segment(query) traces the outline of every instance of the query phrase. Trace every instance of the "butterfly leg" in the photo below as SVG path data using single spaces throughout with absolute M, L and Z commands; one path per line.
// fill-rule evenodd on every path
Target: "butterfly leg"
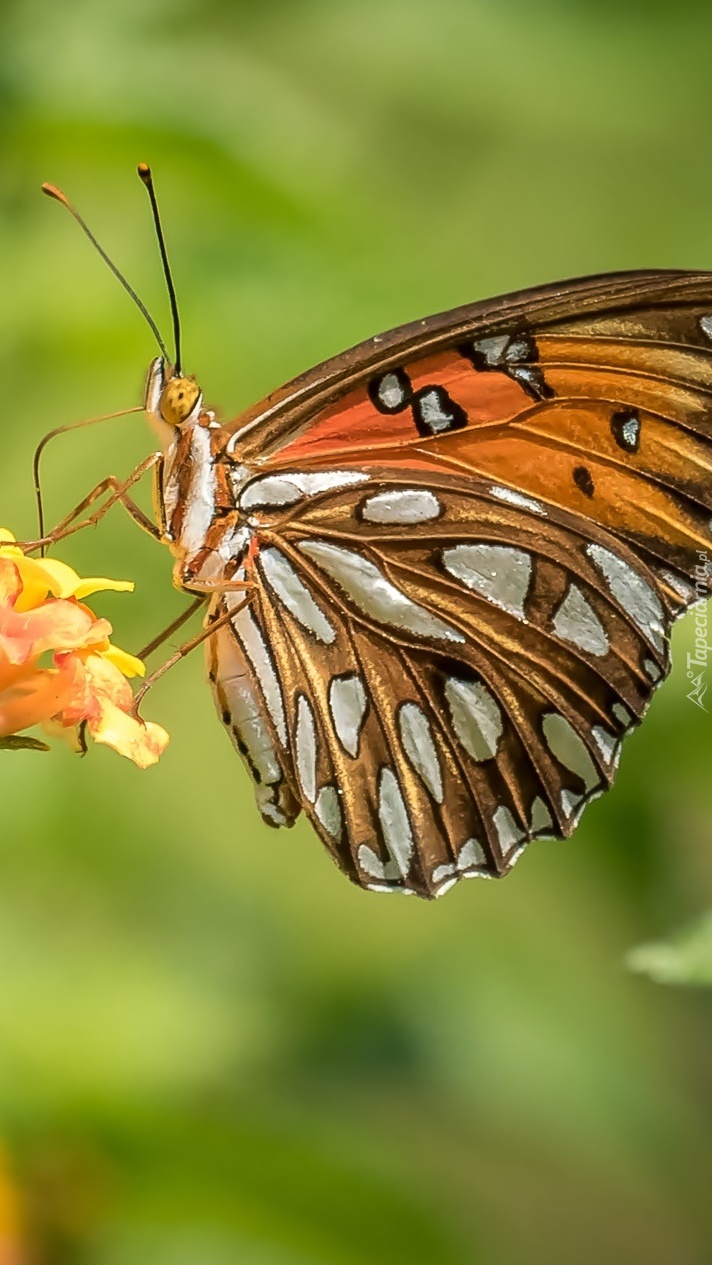
M 192 615 L 206 603 L 207 597 L 201 595 L 196 598 L 183 612 L 146 645 L 138 652 L 137 657 L 144 660 L 164 643 L 189 620 Z
M 200 632 L 184 643 L 152 673 L 147 677 L 135 694 L 131 714 L 135 719 L 140 720 L 139 708 L 146 694 L 163 675 L 221 628 L 235 617 L 235 609 L 230 609 L 217 618 L 211 620 Z M 180 626 L 205 598 L 199 598 L 157 639 L 143 652 L 142 657 L 163 642 L 175 628 Z M 251 582 L 233 582 L 230 587 L 234 591 L 240 590 L 246 592 L 253 588 Z M 247 602 L 251 600 L 248 593 Z
M 28 553 L 55 544 L 78 531 L 97 524 L 114 504 L 120 503 L 141 528 L 157 539 L 161 540 L 161 531 L 128 494 L 128 490 L 133 486 L 151 469 L 160 470 L 163 460 L 162 452 L 154 452 L 136 467 L 124 481 L 109 475 L 99 482 L 52 531 L 36 540 L 24 543 L 20 546 Z M 107 492 L 111 493 L 99 507 L 86 517 L 81 517 L 101 497 Z

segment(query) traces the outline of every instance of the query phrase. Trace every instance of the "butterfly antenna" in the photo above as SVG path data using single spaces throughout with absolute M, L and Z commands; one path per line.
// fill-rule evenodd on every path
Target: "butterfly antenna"
M 66 208 L 78 224 L 88 239 L 140 311 L 151 329 L 163 356 L 166 360 L 170 359 L 166 347 L 155 322 L 145 306 L 134 290 L 102 247 L 82 217 L 73 206 L 62 191 L 52 184 L 46 183 L 42 185 L 43 193 L 57 201 Z
M 173 326 L 175 349 L 175 376 L 181 376 L 181 335 L 179 314 L 176 294 L 166 248 L 153 181 L 151 170 L 147 163 L 139 163 L 137 168 L 138 174 L 148 192 L 169 297 Z

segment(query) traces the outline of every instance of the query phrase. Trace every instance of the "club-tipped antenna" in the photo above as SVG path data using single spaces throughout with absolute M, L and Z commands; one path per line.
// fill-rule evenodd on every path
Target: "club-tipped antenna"
M 140 311 L 148 324 L 155 338 L 163 356 L 166 360 L 170 359 L 166 348 L 157 326 L 147 309 L 132 287 L 113 262 L 91 231 L 82 217 L 59 188 L 49 183 L 43 183 L 42 192 L 57 201 L 66 208 L 78 224 L 88 239 Z
M 145 163 L 139 163 L 137 168 L 138 174 L 148 192 L 169 297 L 173 326 L 175 349 L 175 357 L 174 366 L 176 376 L 181 376 L 181 335 L 179 314 L 176 293 L 169 263 L 162 226 L 150 167 Z

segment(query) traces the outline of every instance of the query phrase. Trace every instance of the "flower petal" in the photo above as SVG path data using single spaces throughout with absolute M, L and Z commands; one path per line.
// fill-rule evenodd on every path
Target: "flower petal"
M 18 674 L 0 693 L 0 736 L 8 736 L 48 719 L 63 709 L 67 704 L 71 695 L 71 682 L 64 672 L 53 669 L 40 669 Z
M 0 554 L 0 604 L 13 606 L 22 588 L 19 572 L 14 562 Z
M 75 597 L 79 601 L 95 592 L 104 591 L 134 591 L 134 582 L 114 580 L 102 577 L 81 578 L 71 567 L 55 558 L 27 559 L 43 571 L 49 582 L 49 590 L 55 596 L 61 598 Z
M 30 579 L 38 586 L 44 585 L 47 593 L 51 593 L 54 597 L 65 598 L 73 596 L 76 588 L 80 581 L 80 577 L 74 569 L 65 563 L 57 559 L 48 557 L 42 558 L 36 558 L 24 557 L 20 570 L 26 588 Z
M 141 769 L 147 768 L 156 763 L 168 744 L 169 736 L 162 727 L 152 722 L 142 722 L 133 718 L 110 701 L 104 700 L 101 705 L 101 717 L 98 723 L 89 721 L 89 732 L 95 741 L 109 746 L 129 759 Z
M 136 586 L 132 581 L 112 580 L 104 577 L 82 578 L 73 591 L 73 596 L 80 600 L 96 592 L 104 591 L 133 592 Z
M 102 651 L 102 657 L 118 668 L 125 677 L 145 676 L 146 667 L 142 660 L 134 656 L 115 645 L 111 644 Z
M 25 663 L 31 658 L 36 659 L 47 651 L 64 652 L 85 646 L 95 640 L 106 638 L 111 631 L 111 626 L 107 621 L 95 621 L 89 613 L 73 601 L 49 600 L 33 611 L 21 612 L 0 603 L 0 650 L 12 664 Z
M 134 582 L 98 577 L 81 578 L 75 570 L 67 564 L 53 557 L 37 558 L 28 557 L 18 548 L 11 544 L 0 544 L 0 557 L 9 559 L 16 565 L 21 577 L 23 591 L 17 603 L 18 610 L 30 610 L 44 601 L 49 594 L 60 599 L 74 597 L 79 600 L 99 591 L 134 591 Z M 0 529 L 0 541 L 3 536 Z
M 133 696 L 131 688 L 121 671 L 101 654 L 88 654 L 70 653 L 62 657 L 62 662 L 73 675 L 74 686 L 71 698 L 64 710 L 61 720 L 65 724 L 77 724 L 85 720 L 91 725 L 100 723 L 104 703 L 110 703 L 127 713 L 132 706 Z
M 100 577 L 80 578 L 74 569 L 55 558 L 27 558 L 8 530 L 0 527 L 0 742 L 40 722 L 48 732 L 62 731 L 77 748 L 79 727 L 83 721 L 96 741 L 112 747 L 143 769 L 155 763 L 170 740 L 164 728 L 154 723 L 145 723 L 131 715 L 133 694 L 126 677 L 146 675 L 142 660 L 110 644 L 111 623 L 98 618 L 81 600 L 98 591 L 133 591 L 133 583 Z M 37 661 L 44 652 L 52 652 L 54 667 L 38 669 Z

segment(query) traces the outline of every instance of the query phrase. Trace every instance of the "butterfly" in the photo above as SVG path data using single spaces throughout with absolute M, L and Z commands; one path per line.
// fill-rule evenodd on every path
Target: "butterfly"
M 175 584 L 207 600 L 207 671 L 219 715 L 252 778 L 264 822 L 289 827 L 303 811 L 341 871 L 364 889 L 437 897 L 463 877 L 502 877 L 533 838 L 571 836 L 587 803 L 612 786 L 624 738 L 639 724 L 656 689 L 669 673 L 671 624 L 712 588 L 712 273 L 673 271 L 628 272 L 573 280 L 465 306 L 376 336 L 298 377 L 231 422 L 206 409 L 198 383 L 181 371 L 177 308 L 149 168 L 138 167 L 149 192 L 173 310 L 176 352 L 172 362 L 143 306 L 108 260 L 149 321 L 163 350 L 149 370 L 144 406 L 161 446 L 138 470 L 154 465 L 159 538 L 173 551 Z M 106 255 L 62 193 L 48 185 L 44 190 L 65 203 L 106 260 Z
M 670 667 L 670 629 L 676 617 L 709 592 L 708 556 L 712 535 L 712 273 L 636 272 L 574 280 L 456 309 L 373 338 L 296 378 L 233 422 L 222 423 L 205 407 L 198 385 L 160 357 L 150 366 L 146 412 L 162 437 L 164 455 L 157 490 L 164 539 L 175 553 L 175 581 L 189 592 L 209 593 L 208 674 L 219 715 L 254 781 L 259 809 L 268 825 L 289 827 L 303 810 L 341 871 L 364 888 L 436 897 L 463 877 L 505 875 L 532 838 L 570 836 L 587 804 L 614 780 L 623 738 L 637 726 Z

